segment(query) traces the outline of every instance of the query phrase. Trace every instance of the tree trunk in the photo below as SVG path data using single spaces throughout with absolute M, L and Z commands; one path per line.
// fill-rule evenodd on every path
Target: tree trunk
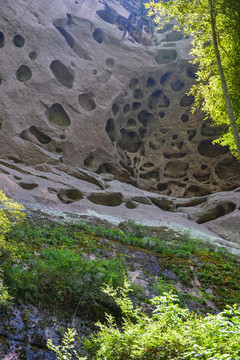
M 238 159 L 240 160 L 240 138 L 238 129 L 235 116 L 234 114 L 232 105 L 228 90 L 226 81 L 222 66 L 219 50 L 217 40 L 216 30 L 216 26 L 214 12 L 214 0 L 209 0 L 210 12 L 211 20 L 212 34 L 214 47 L 215 55 L 217 60 L 218 70 L 220 75 L 222 88 L 224 93 L 224 96 L 227 108 L 228 115 L 230 122 L 231 127 L 235 142 L 236 143 Z

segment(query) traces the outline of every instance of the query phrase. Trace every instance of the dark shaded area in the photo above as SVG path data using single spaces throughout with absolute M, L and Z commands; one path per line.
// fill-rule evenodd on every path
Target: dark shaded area
M 0 48 L 4 47 L 5 43 L 5 38 L 3 32 L 0 31 Z
M 139 136 L 136 132 L 127 130 L 125 129 L 121 129 L 121 138 L 119 142 L 118 143 L 119 147 L 123 150 L 127 150 L 129 152 L 134 153 L 138 151 L 142 144 L 142 142 Z
M 109 118 L 111 119 L 108 119 L 105 129 L 106 132 L 112 142 L 116 141 L 117 129 L 116 124 L 114 120 L 115 119 Z
M 25 82 L 31 79 L 32 75 L 32 73 L 29 67 L 25 65 L 21 65 L 16 72 L 16 78 L 21 82 Z
M 84 93 L 79 95 L 78 100 L 79 103 L 85 110 L 90 111 L 94 110 L 96 108 L 96 104 L 93 97 L 95 96 L 91 93 Z
M 92 35 L 93 39 L 100 44 L 103 42 L 104 35 L 103 31 L 99 28 L 95 29 L 95 30 Z
M 206 213 L 205 213 L 197 219 L 197 223 L 202 224 L 216 219 L 230 213 L 234 211 L 237 205 L 229 201 L 226 201 L 219 204 L 214 204 L 209 208 L 211 209 L 207 209 Z
M 55 60 L 51 63 L 50 68 L 54 75 L 57 80 L 63 85 L 69 88 L 72 88 L 74 80 L 74 77 L 71 71 L 62 63 L 59 60 Z
M 13 40 L 13 44 L 17 47 L 23 47 L 25 43 L 25 39 L 22 35 L 18 34 L 14 36 Z
M 59 26 L 55 26 L 56 28 L 65 39 L 68 45 L 72 48 L 74 47 L 75 40 L 74 39 L 63 27 Z
M 203 141 L 199 143 L 198 148 L 200 155 L 205 156 L 211 158 L 217 157 L 222 155 L 226 154 L 229 150 L 228 146 L 221 146 L 218 144 L 212 144 L 212 140 L 208 139 L 210 140 L 203 140 Z
M 95 204 L 112 207 L 121 205 L 123 202 L 123 197 L 121 193 L 116 193 L 92 193 L 87 199 Z
M 47 135 L 40 130 L 35 126 L 31 126 L 29 130 L 30 130 L 30 133 L 36 137 L 41 144 L 46 144 L 50 143 L 52 139 Z
M 70 126 L 71 122 L 69 117 L 68 115 L 61 104 L 57 103 L 54 103 L 50 108 L 46 110 L 46 115 L 50 123 L 54 126 L 61 129 L 61 128 L 65 128 L 69 126 Z

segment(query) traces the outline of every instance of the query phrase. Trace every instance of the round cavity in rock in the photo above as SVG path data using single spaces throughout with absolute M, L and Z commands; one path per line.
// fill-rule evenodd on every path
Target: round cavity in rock
M 176 77 L 175 81 L 171 82 L 170 84 L 173 91 L 178 92 L 182 90 L 184 86 L 184 82 L 182 82 L 178 79 Z
M 73 37 L 62 27 L 60 26 L 56 26 L 56 28 L 65 39 L 68 45 L 72 48 L 74 47 L 75 41 Z M 77 50 L 76 53 L 76 54 L 80 56 L 81 58 L 80 54 L 77 53 Z M 74 50 L 75 52 L 75 49 Z
M 83 108 L 88 111 L 91 111 L 95 109 L 96 108 L 96 104 L 93 97 L 95 96 L 91 93 L 82 93 L 84 94 L 80 94 L 78 98 L 78 101 L 82 108 Z
M 134 111 L 139 109 L 140 108 L 142 104 L 138 102 L 135 102 L 132 104 L 132 108 Z
M 165 114 L 164 112 L 159 112 L 159 116 L 160 118 L 164 118 Z
M 123 109 L 123 113 L 125 114 L 129 112 L 130 110 L 130 105 L 128 104 L 126 104 Z
M 114 115 L 117 115 L 119 112 L 119 107 L 117 103 L 114 103 L 112 106 L 112 110 Z
M 144 127 L 146 127 L 150 124 L 154 122 L 154 118 L 153 114 L 150 113 L 145 110 L 141 111 L 138 115 L 138 120 L 142 123 Z
M 143 139 L 145 135 L 147 130 L 145 129 L 147 128 L 142 127 L 140 128 L 139 129 L 139 134 L 142 139 Z
M 62 134 L 61 133 L 60 138 L 61 140 L 65 140 L 66 138 L 66 136 Z
M 118 144 L 122 150 L 126 150 L 129 152 L 134 153 L 138 151 L 142 144 L 142 142 L 138 134 L 134 131 L 127 130 L 125 129 L 121 129 L 121 138 Z
M 205 164 L 202 164 L 201 167 L 202 170 L 204 170 L 208 168 L 209 167 Z
M 16 78 L 21 82 L 25 82 L 31 79 L 32 75 L 31 69 L 27 66 L 25 65 L 21 65 L 16 72 Z
M 159 108 L 164 107 L 168 107 L 170 103 L 170 101 L 167 97 L 163 92 L 163 91 L 159 89 L 151 94 L 148 99 L 148 105 L 151 110 L 153 109 L 156 110 Z
M 132 78 L 129 84 L 129 88 L 132 90 L 135 89 L 138 85 L 139 84 L 139 80 L 137 78 L 133 78 L 133 80 Z
M 130 117 L 127 121 L 127 126 L 136 126 L 137 123 L 135 119 L 131 118 Z
M 0 48 L 4 47 L 5 42 L 5 38 L 3 33 L 0 31 Z
M 163 147 L 166 142 L 166 140 L 164 139 L 159 138 L 155 136 L 153 136 L 152 141 L 149 142 L 149 147 L 154 150 L 159 150 Z
M 58 147 L 56 147 L 55 150 L 55 152 L 59 154 L 63 152 L 63 149 Z
M 115 192 L 117 193 L 91 193 L 87 199 L 95 204 L 99 204 L 100 205 L 113 207 L 114 206 L 118 206 L 122 204 L 123 202 L 123 197 L 121 193 Z
M 158 171 L 154 170 L 146 173 L 142 173 L 138 176 L 141 178 L 145 180 L 152 181 L 158 181 L 159 179 L 159 175 Z
M 52 138 L 47 135 L 41 131 L 35 126 L 31 126 L 29 130 L 30 130 L 31 134 L 35 136 L 38 140 L 39 142 L 43 144 L 47 144 L 51 142 Z
M 73 75 L 65 65 L 58 60 L 55 60 L 51 63 L 50 68 L 54 75 L 57 80 L 63 85 L 69 88 L 72 88 L 74 80 L 74 76 Z
M 97 69 L 93 69 L 92 71 L 93 75 L 97 75 L 98 74 L 98 70 Z
M 177 51 L 174 49 L 160 49 L 155 57 L 155 61 L 159 64 L 167 63 L 172 61 L 176 60 L 177 56 Z
M 209 190 L 201 188 L 195 185 L 191 185 L 185 192 L 183 196 L 184 197 L 190 198 L 191 197 L 195 197 L 204 196 L 210 194 Z
M 188 68 L 187 71 L 188 78 L 189 77 L 193 79 L 196 79 L 197 77 L 196 71 L 192 68 Z
M 164 191 L 168 189 L 168 184 L 166 183 L 159 183 L 157 187 L 158 190 L 160 191 Z
M 189 164 L 184 162 L 178 161 L 173 161 L 175 162 L 170 162 L 165 165 L 164 171 L 164 175 L 168 178 L 182 178 L 187 175 L 186 174 L 186 173 L 189 167 Z
M 180 101 L 180 106 L 185 107 L 187 107 L 193 104 L 194 100 L 194 96 L 192 94 L 188 95 L 186 93 Z
M 170 159 L 182 158 L 182 157 L 186 156 L 186 153 L 181 152 L 183 153 L 176 152 L 178 153 L 170 153 L 164 152 L 163 155 L 165 158 Z
M 92 35 L 93 39 L 100 44 L 103 42 L 104 35 L 103 31 L 99 28 L 95 29 L 95 30 Z
M 178 138 L 178 134 L 177 136 L 176 134 L 172 136 L 173 141 L 174 140 Z
M 13 40 L 13 44 L 17 47 L 23 47 L 25 43 L 25 39 L 22 35 L 18 34 L 14 36 Z
M 110 174 L 116 176 L 114 175 L 116 171 L 116 170 L 115 166 L 111 163 L 105 162 L 103 162 L 98 168 L 96 172 L 99 174 Z M 111 178 L 112 181 L 113 179 L 113 177 L 109 177 Z M 107 179 L 107 177 L 104 178 Z M 109 181 L 109 178 L 108 179 Z
M 146 88 L 147 86 L 148 88 L 154 86 L 156 84 L 155 80 L 151 77 L 150 76 L 147 80 L 146 84 Z
M 46 111 L 46 115 L 50 123 L 57 128 L 63 129 L 61 128 L 67 128 L 71 123 L 70 119 L 68 115 L 61 104 L 57 103 L 55 103 Z
M 94 154 L 90 153 L 85 159 L 84 161 L 84 165 L 89 166 L 91 165 L 95 158 Z
M 234 211 L 237 205 L 229 201 L 224 201 L 219 204 L 212 204 L 211 208 L 206 212 L 208 213 L 203 214 L 197 219 L 197 223 L 201 224 L 207 222 L 211 221 L 228 214 Z
M 195 172 L 197 173 L 193 173 L 192 175 L 194 178 L 195 179 L 199 182 L 207 182 L 205 181 L 209 180 L 210 174 L 209 172 L 201 173 L 203 172 Z
M 98 10 L 100 11 L 96 11 L 96 14 L 103 20 L 108 23 L 113 24 L 114 24 L 116 16 L 109 12 L 110 11 L 102 10 Z
M 166 83 L 169 78 L 171 74 L 171 72 L 166 72 L 168 73 L 163 74 L 160 79 L 160 84 L 163 85 Z
M 193 130 L 188 130 L 187 132 L 188 136 L 188 140 L 190 141 L 194 138 L 196 134 L 196 130 L 192 129 Z
M 166 134 L 168 131 L 168 129 L 166 128 L 160 128 L 159 130 L 162 134 Z
M 29 58 L 32 60 L 36 60 L 37 56 L 37 53 L 34 51 L 33 51 L 29 53 Z
M 240 172 L 240 163 L 235 159 L 225 159 L 217 164 L 215 168 L 215 172 L 219 179 L 225 179 L 230 178 L 236 176 L 238 176 Z
M 113 68 L 115 64 L 115 63 L 114 59 L 110 58 L 107 58 L 105 62 L 108 68 Z
M 223 126 L 218 126 L 215 124 L 209 119 L 208 119 L 204 121 L 201 130 L 201 135 L 204 136 L 209 137 L 219 135 L 225 130 Z M 227 128 L 226 129 L 227 131 Z
M 117 132 L 116 127 L 115 121 L 111 118 L 109 119 L 108 119 L 105 129 L 106 132 L 112 142 L 114 142 L 116 139 Z
M 59 191 L 57 195 L 60 200 L 64 203 L 69 204 L 76 201 L 80 201 L 83 197 L 83 193 L 77 189 L 73 188 L 71 189 L 63 189 Z
M 183 114 L 181 117 L 181 121 L 185 123 L 186 122 L 189 120 L 189 115 L 187 114 Z
M 134 98 L 137 99 L 142 99 L 143 97 L 143 93 L 141 89 L 135 89 L 134 92 Z
M 17 184 L 19 185 L 19 186 L 26 190 L 31 190 L 39 186 L 38 184 L 34 183 L 29 183 L 21 182 Z
M 154 163 L 152 162 L 145 162 L 140 168 L 141 171 L 144 171 L 149 168 L 154 167 Z
M 199 143 L 198 148 L 200 155 L 205 156 L 209 158 L 212 158 L 217 157 L 223 155 L 229 151 L 229 150 L 228 146 L 220 146 L 219 144 L 215 144 L 213 145 L 211 140 L 203 140 L 203 141 Z
M 137 208 L 137 204 L 135 204 L 132 200 L 131 202 L 130 200 L 126 202 L 125 205 L 128 209 L 133 209 Z

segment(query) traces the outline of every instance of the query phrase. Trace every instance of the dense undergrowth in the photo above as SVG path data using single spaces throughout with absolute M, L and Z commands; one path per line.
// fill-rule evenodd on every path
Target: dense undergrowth
M 162 270 L 167 269 L 172 271 L 177 276 L 174 281 L 163 276 L 151 278 L 153 291 L 157 294 L 161 294 L 166 290 L 172 289 L 179 296 L 183 304 L 194 298 L 189 291 L 180 292 L 175 289 L 176 283 L 180 281 L 185 288 L 193 288 L 196 277 L 199 283 L 197 289 L 198 296 L 196 300 L 204 306 L 207 300 L 213 300 L 219 310 L 223 309 L 226 304 L 240 303 L 240 266 L 235 257 L 220 248 L 191 238 L 188 234 L 178 235 L 162 229 L 148 229 L 143 226 L 130 223 L 123 224 L 117 228 L 105 228 L 84 223 L 63 225 L 56 223 L 44 221 L 36 223 L 27 222 L 15 225 L 7 236 L 7 241 L 14 250 L 14 256 L 9 257 L 7 252 L 1 254 L 1 265 L 4 272 L 4 283 L 9 287 L 9 294 L 19 302 L 29 302 L 53 310 L 72 314 L 84 308 L 86 315 L 95 318 L 104 314 L 105 310 L 112 307 L 116 310 L 114 303 L 99 289 L 111 280 L 114 287 L 122 286 L 124 274 L 133 266 L 133 261 L 123 249 L 129 248 L 133 252 L 140 249 L 148 253 L 152 253 L 159 258 L 159 265 Z M 137 293 L 143 290 L 133 286 Z
M 191 360 L 195 359 L 206 360 L 239 360 L 240 356 L 240 308 L 236 306 L 227 306 L 225 310 L 217 315 L 202 316 L 183 308 L 178 305 L 178 297 L 169 293 L 165 293 L 160 297 L 156 297 L 150 301 L 152 308 L 151 315 L 141 307 L 135 307 L 129 297 L 130 284 L 126 279 L 123 287 L 115 289 L 110 285 L 101 290 L 114 299 L 121 310 L 122 314 L 121 326 L 118 325 L 114 317 L 106 313 L 106 323 L 98 322 L 99 332 L 93 333 L 90 337 L 83 340 L 84 351 L 78 353 L 75 347 L 77 342 L 75 338 L 76 332 L 72 329 L 68 329 L 64 335 L 62 345 L 55 346 L 50 339 L 48 343 L 48 348 L 56 352 L 59 360 L 123 360 L 127 359 L 138 360 L 168 360 L 173 359 L 184 360 Z
M 74 224 L 62 224 L 46 221 L 23 221 L 22 208 L 12 204 L 0 191 L 1 198 L 0 221 L 3 225 L 0 230 L 0 260 L 2 277 L 0 279 L 0 306 L 7 306 L 10 301 L 27 304 L 34 304 L 43 309 L 69 317 L 84 312 L 85 319 L 100 320 L 97 324 L 100 330 L 84 341 L 84 355 L 77 354 L 75 349 L 74 330 L 69 330 L 65 335 L 63 344 L 59 347 L 49 343 L 49 347 L 57 353 L 58 359 L 119 360 L 131 359 L 136 360 L 194 359 L 225 360 L 240 360 L 240 312 L 238 306 L 240 302 L 240 264 L 235 257 L 219 247 L 191 238 L 190 234 L 179 235 L 162 228 L 148 228 L 128 222 L 121 224 L 114 228 L 105 228 L 84 223 Z M 158 264 L 161 275 L 153 277 L 150 273 L 146 263 L 138 263 L 149 281 L 150 287 L 157 297 L 150 299 L 145 295 L 143 287 L 128 283 L 127 277 L 130 270 L 134 270 L 136 265 L 134 256 L 137 252 L 148 256 L 152 256 Z M 210 310 L 217 312 L 226 308 L 223 312 L 216 315 L 201 315 L 195 312 L 191 312 L 185 307 L 191 302 L 201 306 L 202 311 L 209 312 L 208 301 L 215 305 Z

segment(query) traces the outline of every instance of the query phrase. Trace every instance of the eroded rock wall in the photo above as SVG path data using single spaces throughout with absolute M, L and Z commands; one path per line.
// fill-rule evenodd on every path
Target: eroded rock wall
M 111 173 L 118 179 L 146 189 L 168 195 L 189 197 L 203 195 L 222 190 L 229 190 L 239 186 L 239 165 L 230 155 L 227 147 L 213 146 L 211 142 L 217 131 L 210 126 L 209 120 L 203 121 L 204 115 L 197 111 L 193 116 L 190 110 L 195 98 L 185 95 L 195 80 L 195 68 L 188 63 L 189 58 L 190 40 L 172 29 L 173 24 L 167 24 L 164 29 L 157 30 L 147 18 L 139 1 L 135 0 L 67 0 L 43 1 L 6 0 L 0 4 L 0 71 L 1 75 L 0 94 L 0 153 L 2 158 L 33 166 L 45 163 L 55 165 L 62 163 L 95 171 Z

